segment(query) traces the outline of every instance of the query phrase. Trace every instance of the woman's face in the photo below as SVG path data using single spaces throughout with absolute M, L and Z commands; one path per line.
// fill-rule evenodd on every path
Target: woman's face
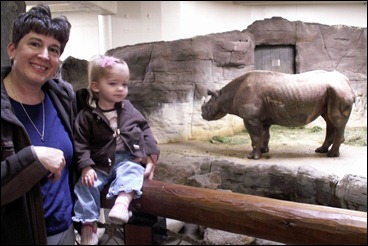
M 47 36 L 40 34 L 30 32 L 21 39 L 16 48 L 14 43 L 8 44 L 8 55 L 13 58 L 12 72 L 13 70 L 17 79 L 20 82 L 30 83 L 41 86 L 57 72 L 59 66 L 60 50 L 60 42 L 51 36 Z

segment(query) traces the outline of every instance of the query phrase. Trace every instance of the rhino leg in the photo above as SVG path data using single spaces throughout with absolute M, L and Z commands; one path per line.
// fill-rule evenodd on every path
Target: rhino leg
M 345 141 L 344 134 L 345 129 L 345 125 L 340 127 L 339 127 L 335 129 L 334 133 L 334 137 L 333 142 L 331 149 L 327 152 L 327 157 L 337 157 L 340 155 L 339 150 L 341 143 L 343 143 Z
M 327 153 L 329 148 L 332 144 L 334 139 L 334 134 L 335 128 L 331 122 L 328 118 L 326 114 L 325 113 L 321 115 L 324 119 L 326 122 L 326 132 L 325 139 L 321 147 L 318 148 L 314 151 L 317 153 Z
M 326 120 L 327 125 L 326 134 L 326 138 L 324 144 L 320 148 L 315 150 L 321 150 L 325 151 L 327 149 L 320 149 L 328 147 L 332 144 L 332 148 L 327 152 L 327 157 L 337 157 L 340 155 L 339 150 L 341 143 L 345 142 L 344 134 L 345 128 L 349 118 L 352 108 L 352 104 L 346 103 L 342 100 L 334 100 L 341 103 L 332 103 L 334 102 L 329 103 L 329 109 L 326 111 L 329 113 L 325 113 L 321 116 Z
M 324 142 L 322 146 L 316 149 L 315 152 L 320 153 L 327 153 L 327 157 L 337 157 L 340 155 L 339 150 L 340 146 L 345 140 L 344 136 L 345 126 L 337 127 L 335 127 L 331 124 L 327 124 L 326 133 L 326 137 Z M 331 145 L 332 143 L 332 146 L 330 150 L 328 150 Z
M 269 151 L 269 145 L 270 135 L 269 128 L 270 130 L 270 125 L 265 125 L 267 124 L 263 125 L 262 136 L 261 136 L 263 144 L 261 148 L 261 153 L 268 153 Z
M 345 141 L 344 135 L 345 127 L 345 123 L 344 125 L 339 127 L 335 128 L 334 135 L 333 143 L 331 148 L 327 153 L 327 157 L 337 157 L 340 155 L 339 150 L 341 144 Z
M 262 157 L 262 153 L 267 153 L 269 150 L 268 145 L 270 136 L 269 131 L 269 127 L 271 126 L 266 126 L 261 123 L 260 121 L 256 120 L 244 120 L 244 124 L 250 136 L 253 150 L 247 156 L 248 159 L 259 159 Z

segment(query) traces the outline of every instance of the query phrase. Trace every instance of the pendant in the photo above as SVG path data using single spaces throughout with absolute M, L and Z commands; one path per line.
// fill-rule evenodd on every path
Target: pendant
M 44 142 L 45 142 L 44 137 L 45 136 L 41 136 L 41 141 Z

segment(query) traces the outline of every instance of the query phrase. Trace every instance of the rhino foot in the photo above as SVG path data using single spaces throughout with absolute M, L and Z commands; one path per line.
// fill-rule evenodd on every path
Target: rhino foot
M 248 157 L 246 158 L 251 159 L 256 159 L 256 160 L 261 158 L 262 157 L 261 152 L 260 150 L 256 151 L 257 150 L 254 150 L 246 156 Z
M 317 153 L 327 153 L 328 152 L 328 148 L 322 146 L 318 148 L 314 151 Z
M 330 151 L 327 153 L 327 157 L 339 157 L 340 155 L 341 154 L 337 151 L 338 152 Z
M 265 148 L 261 148 L 261 153 L 268 153 L 269 152 L 269 148 L 267 147 L 263 147 Z

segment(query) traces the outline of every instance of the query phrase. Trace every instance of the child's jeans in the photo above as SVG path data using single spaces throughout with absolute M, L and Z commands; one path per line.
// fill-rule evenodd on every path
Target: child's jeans
M 99 217 L 100 203 L 100 192 L 108 182 L 112 181 L 109 188 L 106 198 L 108 199 L 112 199 L 117 196 L 121 191 L 126 193 L 133 192 L 133 199 L 139 198 L 142 194 L 141 189 L 143 185 L 144 173 L 144 167 L 137 163 L 132 162 L 132 155 L 127 152 L 116 152 L 116 160 L 114 165 L 109 174 L 109 176 L 95 169 L 97 176 L 97 180 L 94 181 L 94 187 L 87 187 L 81 183 L 81 179 L 80 177 L 74 189 L 77 199 L 74 208 L 75 215 L 72 219 L 76 222 L 91 222 L 98 221 Z

